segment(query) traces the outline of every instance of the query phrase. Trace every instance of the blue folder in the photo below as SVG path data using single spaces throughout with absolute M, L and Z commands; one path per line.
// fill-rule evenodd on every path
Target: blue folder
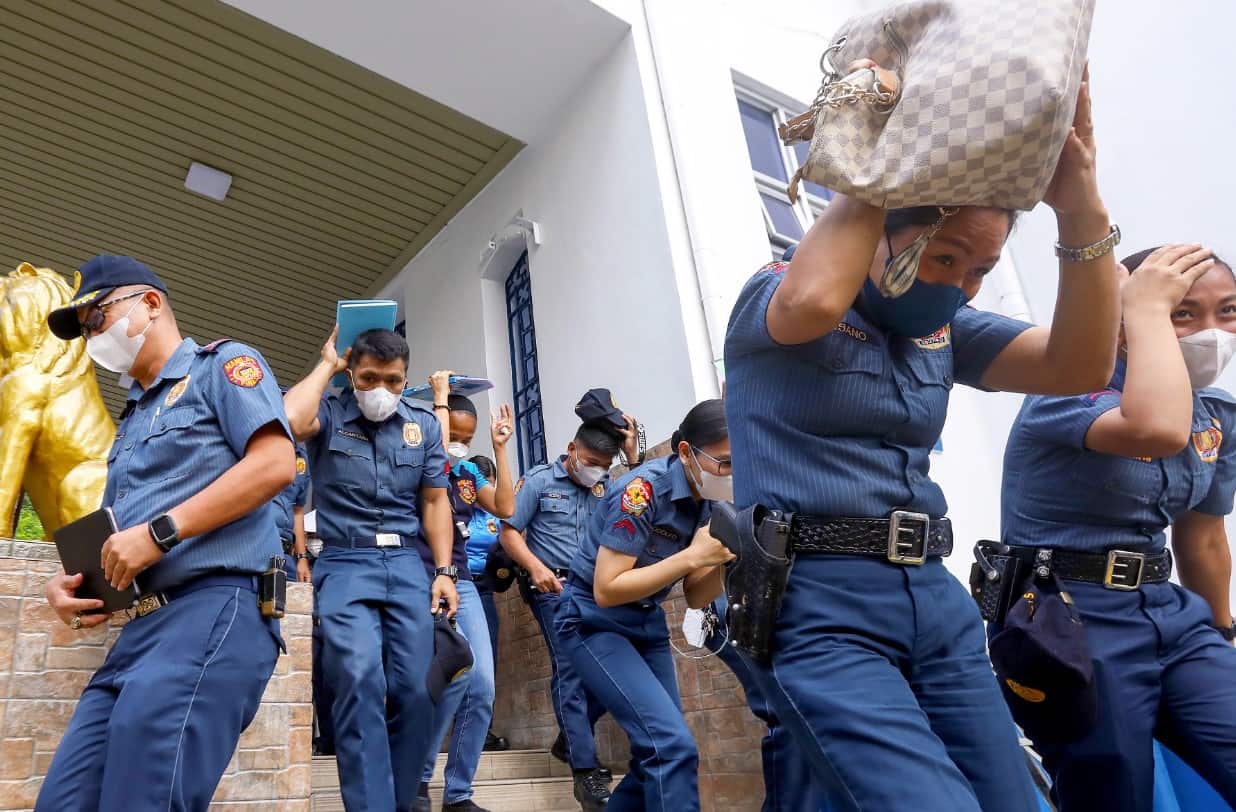
M 469 397 L 494 388 L 493 382 L 485 378 L 462 376 L 450 376 L 451 394 L 457 394 Z M 403 396 L 429 401 L 433 398 L 432 388 L 428 383 L 404 389 Z
M 370 329 L 394 329 L 397 312 L 397 303 L 392 300 L 340 300 L 337 304 L 336 321 L 339 327 L 335 348 L 340 357 L 352 345 L 358 335 Z M 332 378 L 331 385 L 342 388 L 347 385 L 347 377 L 342 372 Z

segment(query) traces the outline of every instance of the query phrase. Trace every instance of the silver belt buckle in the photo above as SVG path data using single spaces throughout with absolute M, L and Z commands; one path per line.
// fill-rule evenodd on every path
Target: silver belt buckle
M 1146 557 L 1144 553 L 1116 550 L 1112 550 L 1107 553 L 1107 562 L 1103 584 L 1105 588 L 1122 591 L 1131 591 L 1139 589 L 1143 581 Z
M 897 510 L 890 513 L 887 558 L 892 563 L 917 566 L 922 565 L 926 561 L 930 522 L 930 518 L 926 514 Z M 921 538 L 914 527 L 903 527 L 902 523 L 914 523 L 921 524 Z
M 389 547 L 401 547 L 401 539 L 399 534 L 391 533 L 378 533 L 375 537 L 376 546 L 380 548 Z

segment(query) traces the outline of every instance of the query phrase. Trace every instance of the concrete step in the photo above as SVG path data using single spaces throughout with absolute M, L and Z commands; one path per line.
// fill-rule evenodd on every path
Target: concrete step
M 556 760 L 545 750 L 515 750 L 483 754 L 473 785 L 475 803 L 494 812 L 554 812 L 580 809 L 573 796 L 573 781 L 569 767 Z M 313 812 L 340 812 L 344 809 L 340 795 L 337 769 L 334 757 L 315 757 L 313 764 Z M 440 754 L 429 790 L 434 809 L 440 808 L 445 754 Z M 616 775 L 615 783 L 622 778 Z

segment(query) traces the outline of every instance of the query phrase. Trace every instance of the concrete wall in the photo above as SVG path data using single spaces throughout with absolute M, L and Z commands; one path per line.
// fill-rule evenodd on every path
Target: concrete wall
M 80 632 L 71 631 L 55 616 L 43 596 L 44 583 L 60 568 L 50 544 L 0 541 L 0 810 L 32 810 L 40 785 L 81 693 L 126 622 L 124 614 L 115 615 L 109 624 Z M 255 719 L 244 734 L 216 792 L 211 809 L 235 812 L 309 812 L 312 715 L 310 679 L 312 590 L 308 585 L 289 584 L 286 616 L 281 627 L 289 654 L 281 655 Z

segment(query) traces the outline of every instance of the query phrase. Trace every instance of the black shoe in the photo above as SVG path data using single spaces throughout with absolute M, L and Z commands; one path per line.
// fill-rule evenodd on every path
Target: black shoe
M 487 732 L 483 747 L 483 751 L 498 752 L 506 751 L 510 749 L 509 741 L 504 737 L 495 735 L 492 731 Z
M 581 805 L 585 812 L 593 812 L 604 809 L 610 798 L 610 779 L 599 769 L 594 769 L 587 772 L 576 774 L 574 778 L 574 797 Z
M 613 779 L 612 772 L 608 768 L 601 766 L 603 767 L 597 767 L 595 771 L 601 775 L 605 779 L 607 783 L 611 783 Z
M 569 764 L 569 757 L 566 739 L 561 731 L 552 746 L 550 752 L 553 757 L 562 762 Z
M 442 812 L 451 812 L 467 810 L 472 810 L 475 812 L 488 812 L 490 811 L 477 805 L 470 798 L 462 801 L 442 805 Z
M 429 786 L 427 782 L 423 782 L 419 785 L 417 797 L 411 807 L 412 812 L 431 812 L 432 809 L 429 794 Z

